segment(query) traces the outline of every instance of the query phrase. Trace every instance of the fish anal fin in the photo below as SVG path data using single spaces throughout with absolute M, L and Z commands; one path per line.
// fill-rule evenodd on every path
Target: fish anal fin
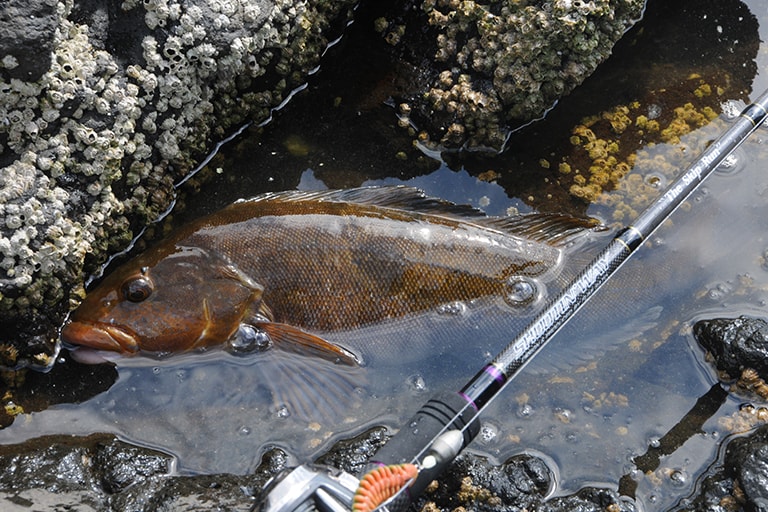
M 327 341 L 320 337 L 297 328 L 288 324 L 268 322 L 255 322 L 254 327 L 263 330 L 270 338 L 276 349 L 308 356 L 314 356 L 329 361 L 350 366 L 359 366 L 361 362 L 356 355 L 342 347 Z

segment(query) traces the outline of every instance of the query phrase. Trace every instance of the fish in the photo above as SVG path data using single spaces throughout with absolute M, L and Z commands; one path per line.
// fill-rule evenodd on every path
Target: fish
M 130 355 L 139 353 L 160 356 L 224 346 L 262 350 L 272 348 L 349 365 L 361 364 L 361 355 L 327 339 L 330 335 L 433 310 L 443 305 L 489 297 L 503 297 L 523 279 L 537 280 L 555 271 L 562 263 L 564 247 L 596 227 L 596 221 L 555 214 L 532 214 L 497 217 L 486 216 L 481 210 L 431 197 L 416 188 L 398 186 L 308 192 L 302 191 L 275 192 L 236 202 L 223 209 L 179 228 L 168 238 L 116 269 L 88 294 L 61 330 L 61 340 L 69 345 Z

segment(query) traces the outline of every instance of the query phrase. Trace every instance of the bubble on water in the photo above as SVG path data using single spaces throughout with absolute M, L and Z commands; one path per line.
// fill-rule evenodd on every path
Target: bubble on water
M 727 296 L 731 291 L 731 287 L 726 283 L 715 283 L 710 286 L 707 292 L 707 296 L 710 300 L 717 301 L 721 300 Z
M 278 418 L 283 419 L 290 417 L 291 415 L 290 411 L 286 405 L 282 405 L 278 406 L 275 412 L 275 416 Z
M 526 403 L 521 405 L 517 410 L 517 416 L 521 418 L 529 418 L 534 415 L 535 410 L 531 405 Z
M 229 341 L 228 346 L 231 352 L 237 354 L 249 354 L 255 352 L 265 351 L 271 347 L 272 341 L 268 334 L 263 330 L 247 324 L 241 324 L 233 337 Z
M 499 428 L 495 425 L 491 423 L 486 421 L 482 426 L 479 435 L 479 440 L 483 443 L 489 443 L 493 441 L 497 438 L 499 432 Z
M 561 423 L 568 424 L 572 421 L 573 417 L 573 412 L 569 409 L 560 407 L 556 407 L 553 412 L 556 419 L 560 421 Z
M 423 377 L 419 374 L 415 374 L 408 377 L 406 382 L 409 389 L 416 392 L 423 392 L 427 389 L 426 383 Z
M 160 373 L 160 368 L 158 367 L 153 367 L 152 370 L 153 374 L 157 375 L 158 374 Z
M 739 149 L 738 149 L 733 152 L 724 158 L 722 162 L 716 167 L 715 172 L 722 175 L 731 175 L 736 173 L 745 167 L 745 159 Z
M 655 449 L 660 447 L 661 443 L 660 438 L 659 438 L 655 436 L 649 439 L 648 443 L 649 447 L 653 448 Z
M 461 315 L 465 312 L 467 308 L 464 302 L 460 301 L 456 301 L 440 305 L 437 309 L 437 313 L 441 315 L 450 316 L 456 316 Z
M 686 473 L 681 470 L 677 469 L 669 472 L 669 478 L 673 486 L 678 487 L 684 487 L 687 483 L 688 479 Z
M 662 107 L 660 105 L 656 104 L 650 104 L 648 107 L 648 114 L 647 116 L 649 120 L 652 120 L 657 118 L 661 115 L 662 111 Z
M 734 100 L 729 100 L 721 104 L 721 109 L 723 114 L 725 118 L 732 120 L 738 117 L 746 105 L 742 102 Z
M 251 428 L 245 425 L 242 425 L 238 430 L 238 434 L 242 436 L 246 436 L 250 435 L 251 431 Z
M 508 279 L 506 283 L 504 296 L 506 303 L 513 307 L 519 307 L 526 306 L 532 303 L 537 299 L 538 289 L 535 282 L 528 278 L 520 276 L 515 276 Z
M 658 173 L 652 172 L 647 175 L 644 180 L 646 184 L 656 189 L 660 189 L 661 188 L 666 187 L 667 183 L 666 177 Z

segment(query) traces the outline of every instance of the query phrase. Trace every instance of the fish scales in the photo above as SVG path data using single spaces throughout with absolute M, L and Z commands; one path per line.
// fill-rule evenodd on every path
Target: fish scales
M 514 275 L 539 276 L 558 265 L 559 250 L 543 244 L 531 244 L 505 234 L 458 222 L 454 226 L 397 221 L 373 215 L 362 209 L 353 214 L 287 212 L 275 215 L 258 212 L 256 218 L 207 228 L 178 243 L 208 248 L 225 255 L 243 271 L 264 286 L 264 300 L 278 322 L 288 322 L 311 330 L 326 331 L 345 330 L 435 307 L 448 301 L 465 300 L 501 294 L 506 278 Z
M 425 197 L 421 192 L 403 186 L 333 192 L 267 194 L 251 200 L 242 201 L 179 229 L 170 238 L 114 271 L 86 297 L 62 332 L 62 339 L 72 344 L 131 353 L 142 351 L 168 353 L 221 344 L 242 333 L 243 325 L 265 332 L 275 341 L 337 357 L 337 349 L 317 335 L 356 328 L 433 309 L 445 303 L 502 295 L 508 278 L 520 275 L 539 279 L 559 267 L 563 243 L 549 244 L 542 240 L 552 235 L 561 242 L 565 233 L 581 233 L 588 224 L 546 219 L 500 219 L 482 216 L 477 210 Z

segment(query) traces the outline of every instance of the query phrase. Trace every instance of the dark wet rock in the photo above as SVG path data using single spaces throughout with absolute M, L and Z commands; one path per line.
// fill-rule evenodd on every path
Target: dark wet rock
M 451 465 L 437 484 L 433 484 L 415 504 L 422 510 L 453 510 L 459 507 L 481 511 L 517 511 L 523 509 L 533 509 L 540 504 L 543 498 L 554 483 L 552 473 L 541 459 L 528 455 L 515 456 L 502 465 L 493 465 L 485 458 L 472 454 L 463 454 Z
M 606 489 L 588 487 L 579 491 L 574 495 L 556 498 L 545 503 L 535 511 L 539 512 L 601 512 L 605 511 L 620 512 L 634 512 L 638 509 L 632 501 L 622 498 L 619 494 L 614 491 Z
M 156 475 L 165 475 L 169 471 L 172 458 L 159 452 L 137 448 L 117 440 L 111 435 L 97 434 L 83 438 L 65 436 L 40 438 L 18 445 L 0 446 L 0 503 L 6 502 L 39 510 L 54 506 L 88 505 L 98 510 L 104 509 L 108 500 L 109 489 L 117 490 L 132 485 Z M 112 461 L 105 466 L 106 460 Z
M 737 318 L 723 318 L 708 320 L 701 320 L 694 325 L 693 332 L 698 343 L 710 353 L 718 370 L 725 373 L 731 379 L 739 378 L 745 369 L 751 369 L 757 372 L 758 376 L 764 380 L 768 377 L 768 323 L 765 319 L 741 316 Z
M 333 446 L 332 449 L 318 459 L 317 463 L 341 469 L 352 474 L 358 474 L 363 471 L 368 461 L 376 452 L 389 438 L 386 427 L 375 427 L 367 431 L 352 438 L 340 441 Z
M 158 511 L 249 510 L 266 481 L 285 467 L 286 457 L 281 450 L 272 450 L 264 454 L 261 463 L 254 473 L 246 476 L 234 475 L 171 476 L 173 458 L 166 454 L 120 441 L 107 434 L 96 434 L 86 437 L 57 436 L 40 438 L 16 445 L 0 446 L 0 510 L 43 510 Z
M 55 2 L 29 2 L 25 0 L 8 0 L 0 8 L 0 26 L 4 27 L 0 34 L 0 75 L 7 84 L 7 78 L 29 81 L 37 81 L 49 69 L 51 62 L 51 54 L 54 44 L 54 33 L 58 19 Z
M 677 510 L 684 511 L 707 511 L 720 512 L 743 511 L 768 511 L 768 426 L 763 426 L 747 436 L 734 439 L 727 444 L 723 466 L 715 466 L 703 480 L 697 496 Z

